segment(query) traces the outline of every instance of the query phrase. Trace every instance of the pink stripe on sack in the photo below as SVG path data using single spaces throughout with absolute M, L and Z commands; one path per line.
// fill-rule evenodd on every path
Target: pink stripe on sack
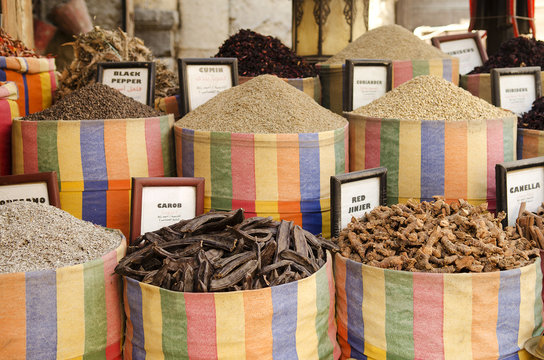
M 347 324 L 348 322 L 347 308 L 346 279 L 346 274 L 347 270 L 346 259 L 337 254 L 335 255 L 334 268 L 336 292 L 336 303 L 337 313 L 336 311 L 337 326 L 338 342 L 341 348 L 342 354 L 342 359 L 350 358 L 351 353 L 351 347 L 347 340 L 348 340 Z
M 392 65 L 393 69 L 392 73 L 393 79 L 393 88 L 394 88 L 407 81 L 413 78 L 413 66 L 412 61 L 408 60 L 404 61 L 393 61 Z
M 107 321 L 107 344 L 119 346 L 118 353 L 114 352 L 116 348 L 112 348 L 111 351 L 116 355 L 120 355 L 121 351 L 119 341 L 122 336 L 122 317 L 121 300 L 119 294 L 119 275 L 115 274 L 114 270 L 117 264 L 117 251 L 112 251 L 102 257 L 103 263 L 103 268 L 105 284 L 105 302 Z
M 145 120 L 145 134 L 148 168 L 148 176 L 151 177 L 164 176 L 164 168 L 163 164 L 161 136 L 160 121 L 159 117 L 149 118 Z
M 413 322 L 414 350 L 414 359 L 444 359 L 443 324 L 444 315 L 443 308 L 443 303 L 444 283 L 442 274 L 432 274 L 415 272 L 413 275 L 413 306 L 414 318 Z
M 467 81 L 466 83 L 467 89 L 471 94 L 475 96 L 479 96 L 480 90 L 480 81 L 481 75 L 477 74 L 473 74 L 471 75 L 467 75 Z
M 214 295 L 210 293 L 206 294 L 200 293 L 184 293 L 186 315 L 187 317 L 187 350 L 189 359 L 217 359 L 216 315 Z
M 368 169 L 378 167 L 380 166 L 380 143 L 381 121 L 366 120 L 365 145 L 365 168 Z
M 256 185 L 255 180 L 255 165 L 254 134 L 231 133 L 231 154 L 232 188 L 232 209 L 242 208 L 249 213 L 255 214 Z
M 21 130 L 23 145 L 23 153 L 24 169 L 24 173 L 34 173 L 39 171 L 38 164 L 38 153 L 37 148 L 38 144 L 37 137 L 37 122 L 33 121 L 21 121 Z
M 335 322 L 335 286 L 333 274 L 333 263 L 332 258 L 328 257 L 332 255 L 328 255 L 326 266 L 328 282 L 329 286 L 329 298 L 330 296 L 329 309 L 328 334 L 330 340 L 334 347 L 333 350 L 333 359 L 337 359 L 341 356 L 341 351 L 337 341 L 336 342 L 337 334 L 337 330 Z
M 496 120 L 487 120 L 487 194 L 488 208 L 491 212 L 496 210 L 496 190 L 495 167 L 496 164 L 504 161 L 503 140 L 503 130 L 502 121 Z

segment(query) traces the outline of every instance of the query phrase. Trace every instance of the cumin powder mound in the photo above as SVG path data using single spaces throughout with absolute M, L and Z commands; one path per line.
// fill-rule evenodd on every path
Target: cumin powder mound
M 57 268 L 79 264 L 97 259 L 118 247 L 123 237 L 119 233 L 76 218 L 68 213 L 53 206 L 25 201 L 17 201 L 0 206 L 0 273 L 24 272 Z
M 344 118 L 319 105 L 308 95 L 275 76 L 271 75 L 261 75 L 241 85 L 233 87 L 220 93 L 192 111 L 176 122 L 176 126 L 203 131 L 221 131 L 241 133 L 292 133 L 319 132 L 337 129 L 345 126 L 347 122 Z
M 503 118 L 516 116 L 509 111 L 497 107 L 444 79 L 434 75 L 421 75 L 400 85 L 381 97 L 366 105 L 355 109 L 353 113 L 371 117 L 405 120 L 430 120 L 463 121 Z
M 411 32 L 400 25 L 385 25 L 369 31 L 365 33 L 348 45 L 338 53 L 325 61 L 324 64 L 344 64 L 346 59 L 373 59 L 406 60 L 421 59 L 421 60 L 441 58 L 451 58 L 451 57 L 435 47 L 426 43 Z
M 31 114 L 23 118 L 23 120 L 79 120 L 112 119 L 142 118 L 159 116 L 161 114 L 149 106 L 139 102 L 127 96 L 107 85 L 99 83 L 93 83 L 86 86 L 67 95 L 50 107 L 40 112 Z

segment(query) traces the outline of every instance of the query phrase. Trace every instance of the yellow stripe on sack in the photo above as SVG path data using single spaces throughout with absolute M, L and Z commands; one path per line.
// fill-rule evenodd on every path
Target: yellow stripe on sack
M 51 76 L 49 72 L 41 72 L 39 74 L 41 86 L 42 100 L 42 108 L 45 109 L 49 108 L 51 106 L 52 102 L 51 81 L 50 76 Z
M 145 129 L 145 119 L 134 120 L 126 121 L 126 142 L 130 177 L 147 177 L 148 175 L 147 150 L 145 144 L 146 144 Z
M 350 171 L 362 170 L 365 169 L 365 147 L 366 125 L 366 120 L 358 118 L 352 117 L 348 117 L 349 123 L 349 159 Z
M 428 60 L 429 66 L 429 75 L 433 75 L 441 77 L 443 77 L 443 69 L 444 65 L 442 59 L 430 59 Z M 450 80 L 452 79 L 448 79 L 446 80 Z
M 59 199 L 63 210 L 80 219 L 82 218 L 82 191 L 61 191 L 59 194 Z
M 279 213 L 277 202 L 279 198 L 278 181 L 277 136 L 274 134 L 254 134 L 254 143 L 260 145 L 255 147 L 254 151 L 255 161 L 255 184 L 256 192 L 255 211 L 258 216 L 271 216 L 278 220 Z
M 398 181 L 399 197 L 399 202 L 407 202 L 400 199 L 420 198 L 421 194 L 421 121 L 399 121 L 399 172 L 398 179 L 409 179 L 409 181 Z
M 487 167 L 481 164 L 487 164 L 487 125 L 485 120 L 475 120 L 467 124 L 467 200 L 485 201 L 487 198 Z
M 322 220 L 322 224 L 321 228 L 322 236 L 326 238 L 330 238 L 331 236 L 331 216 L 330 201 L 330 197 L 325 199 L 320 199 L 320 203 Z
M 375 346 L 365 341 L 364 346 L 364 353 L 367 357 L 367 359 L 385 360 L 387 357 L 387 353 L 385 349 L 382 349 Z
M 455 274 L 455 276 L 444 275 L 444 292 L 443 299 L 444 313 L 443 332 L 445 360 L 451 360 L 472 357 L 472 343 L 471 339 L 472 325 L 472 274 Z
M 533 336 L 532 331 L 535 327 L 534 320 L 535 296 L 524 295 L 520 296 L 519 315 L 518 346 L 523 349 L 525 341 Z M 535 270 L 537 266 L 534 264 L 530 266 L 525 266 L 520 268 L 521 273 L 519 277 L 520 281 L 520 294 L 535 294 L 536 291 L 535 286 L 537 279 Z
M 211 187 L 212 183 L 211 174 L 211 164 L 210 149 L 211 145 L 210 141 L 211 133 L 204 131 L 194 131 L 193 141 L 194 163 L 194 177 L 205 177 L 205 208 L 210 208 L 211 204 Z M 206 205 L 207 201 L 208 205 Z
M 11 128 L 12 134 L 12 170 L 13 174 L 24 174 L 24 160 L 23 143 L 21 125 L 21 121 L 14 121 Z M 11 107 L 13 102 L 9 101 Z M 14 106 L 17 106 L 16 102 Z M 12 113 L 13 115 L 13 108 Z
M 57 359 L 71 359 L 84 353 L 85 337 L 84 285 L 84 277 L 83 272 L 84 268 L 83 264 L 67 267 L 57 269 L 56 283 L 57 293 Z
M 242 291 L 233 293 L 218 293 L 214 294 L 216 317 L 216 326 L 217 356 L 218 360 L 225 359 L 243 359 L 246 357 L 245 342 L 245 322 L 242 320 L 245 318 L 244 307 L 244 300 Z M 257 309 L 248 309 L 248 311 L 257 311 Z
M 316 316 L 317 312 L 316 287 L 316 275 L 299 281 L 297 296 L 297 314 L 296 339 L 296 351 L 299 359 L 318 359 L 319 357 L 317 352 L 318 348 L 318 340 L 316 330 Z
M 160 287 L 152 286 L 140 283 L 140 285 L 142 296 L 142 317 L 146 357 L 148 359 L 155 359 L 160 360 L 164 359 L 164 356 L 162 348 L 162 327 L 163 329 L 162 318 L 161 304 Z
M 385 326 L 386 322 L 386 310 L 385 287 L 385 272 L 381 269 L 375 268 L 368 266 L 362 266 L 363 290 L 363 302 L 362 306 L 363 322 L 366 329 L 373 329 L 370 331 L 365 331 L 365 343 L 373 344 L 377 349 L 387 349 L 386 334 Z
M 84 180 L 82 168 L 80 134 L 80 121 L 59 121 L 57 127 L 57 148 L 65 151 L 58 151 L 59 175 L 62 180 L 61 185 L 61 191 L 84 191 Z

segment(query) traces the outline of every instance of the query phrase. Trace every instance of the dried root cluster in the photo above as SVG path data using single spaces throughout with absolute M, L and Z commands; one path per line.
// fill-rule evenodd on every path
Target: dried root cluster
M 535 242 L 540 249 L 544 249 L 544 203 L 538 208 L 536 214 L 526 210 L 525 209 L 526 204 L 522 202 L 520 209 L 518 217 L 516 221 L 516 228 L 518 232 L 521 236 L 525 237 Z
M 443 273 L 474 272 L 488 272 L 518 268 L 532 263 L 539 254 L 535 241 L 522 237 L 512 226 L 502 230 L 501 220 L 505 217 L 503 212 L 496 217 L 487 211 L 487 205 L 473 206 L 463 200 L 449 204 L 437 196 L 433 202 L 418 202 L 411 200 L 406 204 L 388 206 L 379 206 L 359 219 L 353 219 L 334 241 L 340 246 L 342 256 L 376 267 L 398 270 Z
M 278 222 L 270 218 L 256 217 L 244 219 L 243 210 L 239 209 L 228 212 L 212 212 L 145 234 L 137 239 L 137 246 L 129 247 L 127 256 L 122 259 L 115 270 L 119 274 L 133 278 L 139 281 L 175 291 L 194 292 L 207 292 L 248 290 L 283 284 L 310 276 L 326 263 L 326 250 L 340 250 L 333 242 L 315 236 L 291 222 L 285 221 Z

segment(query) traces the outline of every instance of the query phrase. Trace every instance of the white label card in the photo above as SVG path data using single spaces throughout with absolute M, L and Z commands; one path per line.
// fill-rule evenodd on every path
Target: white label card
M 531 74 L 520 74 L 518 75 L 502 75 L 499 77 L 500 85 L 500 107 L 511 111 L 519 115 L 530 110 L 535 99 L 536 99 L 535 82 L 535 77 Z
M 189 111 L 191 111 L 209 100 L 222 91 L 232 87 L 231 67 L 228 65 L 186 65 L 186 71 L 187 77 L 186 77 L 188 93 Z
M 40 182 L 36 183 L 31 183 L 7 185 L 0 185 L 0 206 L 14 201 L 28 201 L 43 204 L 49 204 L 49 200 L 47 184 L 46 182 Z
M 358 218 L 380 205 L 380 177 L 373 177 L 371 178 L 341 184 L 341 228 L 345 228 L 351 220 L 352 216 Z
M 387 66 L 357 66 L 356 64 L 353 68 L 353 109 L 356 109 L 369 103 L 385 94 L 387 87 Z
M 190 219 L 196 216 L 196 187 L 190 186 L 150 186 L 142 188 L 142 198 L 141 225 L 140 234 L 157 230 L 165 226 L 171 225 L 185 219 Z
M 526 201 L 526 210 L 533 212 L 535 212 L 544 200 L 543 183 L 544 185 L 544 166 L 536 167 L 507 172 L 506 188 L 508 219 L 508 225 L 515 225 L 521 203 Z
M 147 104 L 148 86 L 148 68 L 103 68 L 102 73 L 102 83 L 116 89 L 126 96 L 133 98 L 133 99 L 142 103 Z
M 483 65 L 482 61 L 476 42 L 474 38 L 468 38 L 464 39 L 454 40 L 440 43 L 440 49 L 445 53 L 459 59 L 459 74 L 464 75 L 473 70 L 475 67 Z

